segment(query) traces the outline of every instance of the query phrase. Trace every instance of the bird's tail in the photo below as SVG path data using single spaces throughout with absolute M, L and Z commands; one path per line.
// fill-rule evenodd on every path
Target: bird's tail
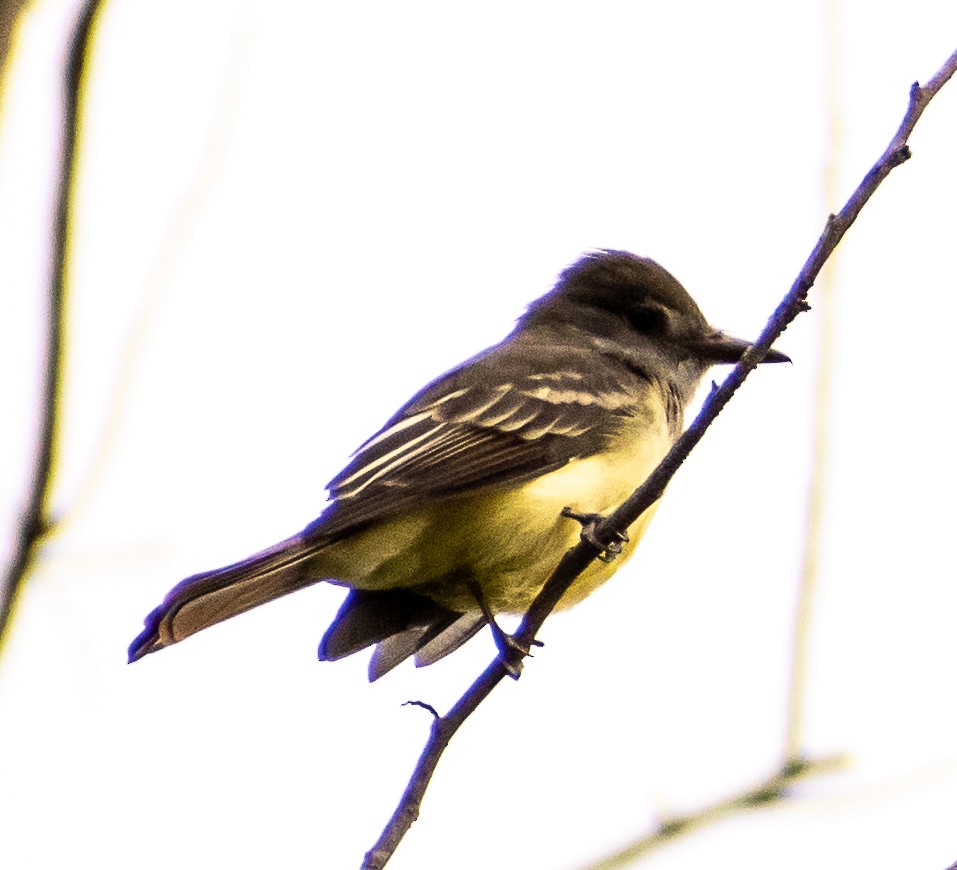
M 205 628 L 323 579 L 310 569 L 310 560 L 322 548 L 323 544 L 299 534 L 245 560 L 217 570 L 195 575 L 183 580 L 169 592 L 162 604 L 147 616 L 144 629 L 129 647 L 129 663 L 173 644 Z
M 352 589 L 319 645 L 319 659 L 326 661 L 337 660 L 371 646 L 377 645 L 369 666 L 369 680 L 373 682 L 413 655 L 417 666 L 432 664 L 452 652 L 476 634 L 487 622 L 481 613 L 461 613 L 450 610 L 420 594 L 404 589 L 377 591 Z

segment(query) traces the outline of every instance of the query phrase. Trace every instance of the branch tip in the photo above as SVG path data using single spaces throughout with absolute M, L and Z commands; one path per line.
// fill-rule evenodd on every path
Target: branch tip
M 402 706 L 415 706 L 426 710 L 431 713 L 435 720 L 441 720 L 441 716 L 433 706 L 426 702 L 418 700 L 410 700 L 403 702 Z

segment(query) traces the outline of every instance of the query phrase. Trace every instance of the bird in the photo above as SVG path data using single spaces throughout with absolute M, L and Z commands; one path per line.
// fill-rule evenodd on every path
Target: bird
M 318 647 L 319 660 L 333 661 L 374 646 L 367 675 L 372 682 L 411 656 L 417 666 L 432 664 L 460 647 L 488 623 L 502 652 L 510 639 L 497 625 L 496 615 L 524 613 L 565 552 L 579 541 L 590 520 L 613 510 L 654 470 L 683 429 L 684 412 L 711 365 L 738 362 L 752 345 L 711 327 L 686 289 L 657 262 L 622 250 L 596 249 L 562 270 L 552 290 L 531 303 L 505 339 L 429 383 L 356 450 L 348 464 L 328 485 L 329 499 L 319 517 L 293 536 L 242 561 L 184 579 L 145 619 L 144 629 L 128 648 L 131 663 L 229 618 L 322 580 L 347 587 L 348 593 Z M 577 604 L 611 576 L 635 550 L 656 508 L 655 502 L 610 547 L 605 559 L 593 561 L 564 594 L 557 609 Z M 772 348 L 763 363 L 790 361 Z

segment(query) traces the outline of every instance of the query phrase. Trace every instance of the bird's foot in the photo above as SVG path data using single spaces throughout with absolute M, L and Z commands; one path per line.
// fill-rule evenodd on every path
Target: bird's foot
M 525 644 L 514 636 L 505 632 L 492 617 L 489 622 L 502 664 L 509 676 L 517 680 L 521 674 L 523 666 L 523 659 L 527 656 L 532 656 L 532 647 L 542 647 L 544 643 L 534 638 L 529 644 Z
M 604 518 L 601 514 L 577 512 L 566 506 L 562 511 L 561 515 L 579 522 L 582 527 L 581 538 L 593 546 L 599 553 L 598 558 L 604 562 L 612 562 L 622 551 L 622 545 L 630 540 L 625 532 L 614 531 L 615 539 L 607 544 L 600 542 L 595 533 L 597 526 Z
M 488 605 L 480 588 L 477 584 L 472 584 L 472 593 L 491 629 L 495 643 L 499 652 L 499 658 L 508 675 L 517 680 L 521 674 L 523 666 L 523 659 L 527 656 L 531 656 L 531 648 L 545 645 L 540 641 L 533 639 L 530 643 L 526 644 L 502 629 Z

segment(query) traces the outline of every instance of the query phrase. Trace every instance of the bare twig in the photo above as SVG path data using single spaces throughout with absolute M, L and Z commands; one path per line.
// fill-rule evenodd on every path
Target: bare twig
M 14 608 L 25 579 L 34 563 L 41 540 L 52 530 L 49 502 L 58 432 L 63 350 L 63 313 L 68 264 L 68 243 L 72 218 L 72 198 L 80 120 L 81 87 L 95 19 L 102 0 L 88 0 L 79 13 L 70 46 L 64 78 L 64 118 L 60 170 L 54 218 L 47 331 L 46 367 L 43 376 L 37 451 L 32 479 L 9 566 L 0 583 L 0 651 L 8 634 Z
M 911 156 L 906 141 L 927 104 L 957 70 L 957 50 L 923 88 L 916 82 L 911 89 L 909 104 L 902 123 L 887 148 L 837 215 L 830 215 L 822 235 L 791 288 L 777 308 L 755 344 L 718 389 L 711 392 L 695 421 L 679 438 L 659 466 L 631 496 L 593 531 L 598 542 L 610 543 L 660 497 L 671 478 L 742 383 L 797 315 L 808 309 L 806 297 L 826 261 L 885 177 Z M 446 715 L 433 721 L 430 737 L 396 810 L 372 849 L 366 854 L 362 870 L 379 870 L 384 867 L 418 815 L 424 793 L 444 750 L 460 726 L 506 675 L 506 663 L 498 659 L 491 663 Z M 545 619 L 575 579 L 599 555 L 595 546 L 583 540 L 564 556 L 526 614 L 515 636 L 519 646 L 529 647 Z M 518 664 L 523 655 L 514 648 L 511 665 Z

